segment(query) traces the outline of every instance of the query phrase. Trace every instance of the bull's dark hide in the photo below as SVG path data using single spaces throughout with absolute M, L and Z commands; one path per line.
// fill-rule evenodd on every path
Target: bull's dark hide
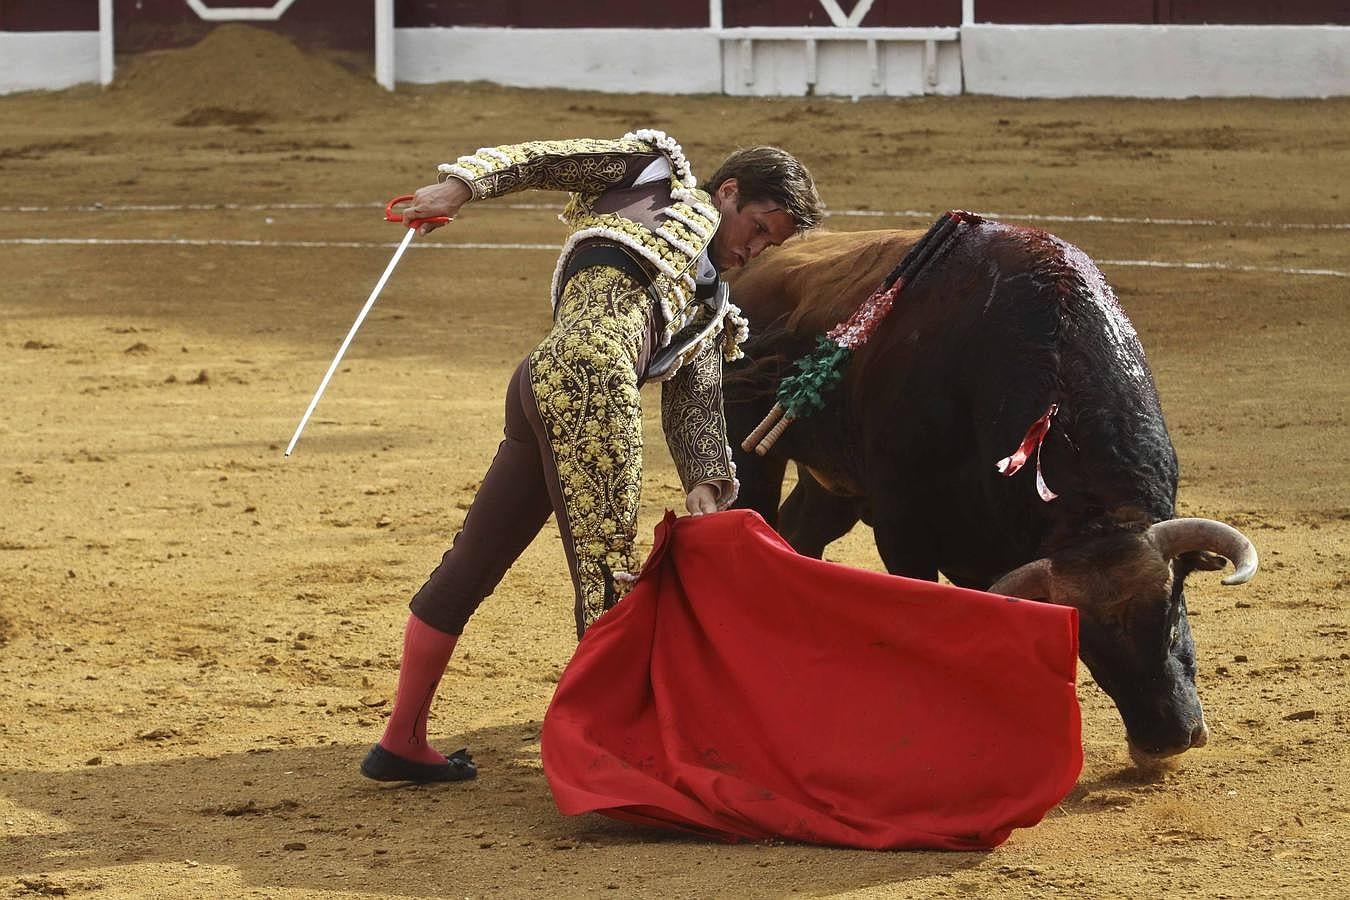
M 1133 748 L 1149 755 L 1174 753 L 1205 740 L 1206 730 L 1194 686 L 1195 660 L 1181 585 L 1188 571 L 1217 565 L 1204 551 L 1226 548 L 1174 544 L 1175 556 L 1163 558 L 1150 527 L 1174 517 L 1179 467 L 1139 337 L 1103 275 L 1082 251 L 1040 230 L 972 221 L 907 285 L 873 338 L 857 352 L 825 410 L 793 423 L 766 457 L 737 450 L 741 506 L 757 510 L 801 552 L 816 556 L 861 518 L 873 528 L 879 553 L 889 572 L 985 589 L 1019 565 L 1045 560 L 1037 596 L 1080 609 L 1082 659 L 1122 712 Z M 733 285 L 733 297 L 752 321 L 749 361 L 727 372 L 726 403 L 733 447 L 765 416 L 778 378 L 828 329 L 844 319 L 875 288 L 921 232 L 872 232 L 813 236 L 790 244 L 752 265 Z M 1053 404 L 1058 406 L 1038 459 L 1047 485 L 1059 498 L 1045 503 L 1035 490 L 1036 464 L 1006 478 L 995 469 Z M 798 462 L 799 483 L 778 509 L 787 462 Z

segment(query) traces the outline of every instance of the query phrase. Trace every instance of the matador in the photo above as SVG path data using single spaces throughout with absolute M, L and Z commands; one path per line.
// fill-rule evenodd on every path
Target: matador
M 815 187 L 803 164 L 778 147 L 760 147 L 734 152 L 701 190 L 679 144 L 660 130 L 637 130 L 617 140 L 538 141 L 483 149 L 441 166 L 439 183 L 420 188 L 403 212 L 406 219 L 456 216 L 465 205 L 529 189 L 564 191 L 570 194 L 561 218 L 570 228 L 552 279 L 553 328 L 517 367 L 507 386 L 504 437 L 452 545 L 410 604 L 394 706 L 383 736 L 362 762 L 363 775 L 381 781 L 455 781 L 475 777 L 477 769 L 464 749 L 445 756 L 427 744 L 427 719 L 441 676 L 470 617 L 554 513 L 574 584 L 577 636 L 620 597 L 640 567 L 635 548 L 643 449 L 640 386 L 659 379 L 663 430 L 685 492 L 687 511 L 696 515 L 726 509 L 738 490 L 722 412 L 721 362 L 738 358 L 748 328 L 718 275 L 817 223 L 822 213 Z

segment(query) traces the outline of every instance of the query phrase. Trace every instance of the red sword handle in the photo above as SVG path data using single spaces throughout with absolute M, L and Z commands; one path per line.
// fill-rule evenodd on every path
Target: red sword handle
M 414 199 L 413 195 L 405 195 L 391 199 L 385 206 L 385 219 L 390 222 L 404 223 L 409 228 L 416 228 L 426 223 L 444 224 L 450 221 L 449 217 L 441 216 L 412 219 L 406 219 L 402 213 L 394 211 L 393 207 L 398 204 L 405 203 Z

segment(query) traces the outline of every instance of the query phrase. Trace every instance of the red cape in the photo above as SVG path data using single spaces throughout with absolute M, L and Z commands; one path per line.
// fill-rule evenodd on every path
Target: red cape
M 620 820 L 686 830 L 726 840 L 778 838 L 864 848 L 983 849 L 1002 843 L 1014 827 L 1031 827 L 1070 790 L 1081 768 L 1080 720 L 1075 687 L 1077 623 L 1076 610 L 850 568 L 797 555 L 756 513 L 732 511 L 700 517 L 667 517 L 656 530 L 655 546 L 632 593 L 589 628 L 561 679 L 541 730 L 543 765 L 558 807 L 565 815 L 596 811 Z

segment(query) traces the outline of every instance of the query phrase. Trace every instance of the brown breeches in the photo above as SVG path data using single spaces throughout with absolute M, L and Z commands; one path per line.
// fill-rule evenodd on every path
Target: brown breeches
M 431 626 L 451 634 L 461 634 L 470 616 L 540 531 L 551 510 L 555 511 L 576 595 L 577 635 L 616 600 L 614 571 L 637 572 L 634 548 L 642 462 L 642 419 L 637 388 L 652 345 L 653 309 L 647 292 L 626 274 L 601 265 L 579 271 L 566 285 L 551 334 L 517 368 L 508 385 L 504 437 L 450 550 L 410 603 L 414 614 Z
M 432 627 L 451 634 L 459 634 L 481 601 L 494 590 L 510 566 L 536 537 L 556 503 L 548 488 L 557 482 L 528 378 L 528 363 L 524 360 L 516 369 L 507 388 L 504 437 L 452 545 L 410 604 L 412 612 Z

